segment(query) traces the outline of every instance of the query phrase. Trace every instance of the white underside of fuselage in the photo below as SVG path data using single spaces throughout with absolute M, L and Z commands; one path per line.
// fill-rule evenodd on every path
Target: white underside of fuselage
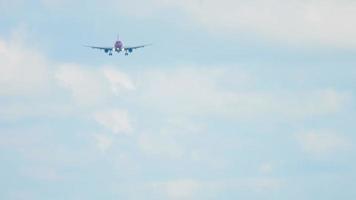
M 123 51 L 125 51 L 125 55 L 127 56 L 128 54 L 127 50 L 126 52 L 124 48 L 113 48 L 112 50 L 108 52 L 108 55 L 112 56 L 113 52 L 115 52 L 119 53 Z
M 119 48 L 118 48 L 114 48 L 108 52 L 108 56 L 109 54 L 110 56 L 114 53 L 113 52 L 121 53 L 120 52 L 124 50 Z

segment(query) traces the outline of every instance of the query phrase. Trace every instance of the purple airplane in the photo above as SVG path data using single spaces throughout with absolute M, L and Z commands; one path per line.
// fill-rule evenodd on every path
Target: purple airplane
M 119 40 L 119 36 L 113 46 L 114 47 L 106 47 L 90 46 L 86 46 L 95 49 L 104 50 L 105 53 L 108 53 L 108 55 L 112 56 L 112 53 L 114 52 L 121 53 L 119 52 L 123 51 L 125 52 L 125 56 L 129 55 L 129 53 L 132 53 L 134 49 L 142 48 L 148 46 L 149 44 L 137 46 L 124 46 L 122 41 Z

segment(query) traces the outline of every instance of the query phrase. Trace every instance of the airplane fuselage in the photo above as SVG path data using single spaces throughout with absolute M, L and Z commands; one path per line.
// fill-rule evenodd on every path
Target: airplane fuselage
M 114 47 L 115 51 L 118 52 L 122 51 L 124 47 L 123 48 L 123 43 L 119 40 L 115 42 Z

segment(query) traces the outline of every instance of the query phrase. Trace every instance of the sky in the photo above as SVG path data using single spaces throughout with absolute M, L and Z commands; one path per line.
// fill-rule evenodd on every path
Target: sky
M 311 200 L 355 199 L 356 160 L 355 103 L 356 81 L 356 2 L 348 0 L 219 0 L 133 0 L 79 1 L 63 0 L 0 0 L 0 199 L 19 200 L 107 199 L 190 200 L 270 199 Z M 128 57 L 121 54 L 108 55 L 101 51 L 83 47 L 83 45 L 110 46 L 115 42 L 118 33 L 124 45 L 154 44 L 135 51 Z

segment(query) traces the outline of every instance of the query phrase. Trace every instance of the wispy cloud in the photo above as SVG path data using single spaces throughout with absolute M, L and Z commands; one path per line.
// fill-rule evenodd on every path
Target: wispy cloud
M 137 88 L 135 86 L 134 84 L 128 75 L 120 71 L 108 68 L 103 70 L 103 73 L 110 83 L 112 92 L 117 95 L 118 95 L 122 92 L 129 90 L 133 90 Z
M 304 152 L 314 157 L 321 158 L 327 158 L 331 156 L 337 156 L 338 153 L 342 153 L 350 149 L 353 143 L 344 135 L 333 132 L 326 130 L 312 130 L 297 134 L 297 138 L 301 148 Z
M 164 196 L 170 199 L 193 199 L 202 188 L 203 187 L 202 182 L 194 180 L 188 179 L 183 179 L 181 180 L 177 180 L 164 182 L 160 182 L 152 183 L 151 186 L 154 190 Z
M 343 47 L 356 48 L 356 41 L 353 39 L 356 32 L 355 23 L 352 19 L 356 18 L 356 3 L 352 1 L 341 1 L 335 0 L 323 1 L 319 0 L 311 1 L 305 1 L 291 0 L 287 1 L 279 0 L 254 0 L 250 1 L 238 0 L 224 0 L 220 1 L 208 0 L 184 0 L 180 1 L 170 0 L 151 0 L 141 7 L 141 12 L 131 12 L 134 15 L 145 13 L 149 16 L 155 16 L 153 10 L 162 10 L 169 9 L 177 11 L 184 11 L 188 19 L 204 26 L 208 29 L 218 34 L 235 33 L 251 33 L 260 37 L 289 44 L 307 46 L 320 45 L 324 45 L 336 47 Z M 134 2 L 130 8 L 135 9 Z M 126 13 L 130 15 L 130 11 Z
M 47 91 L 50 81 L 50 70 L 49 66 L 50 64 L 46 58 L 40 53 L 35 49 L 31 49 L 26 46 L 24 41 L 19 37 L 15 34 L 10 40 L 6 40 L 0 39 L 0 95 L 4 95 L 8 96 L 15 95 L 27 95 L 32 96 L 41 92 Z
M 288 90 L 271 91 L 254 88 L 254 82 L 245 81 L 234 85 L 234 89 L 229 89 L 229 84 L 233 82 L 237 77 L 241 77 L 241 73 L 221 68 L 217 71 L 207 69 L 178 67 L 178 69 L 170 70 L 162 70 L 153 73 L 149 72 L 142 75 L 140 88 L 137 95 L 133 101 L 138 101 L 139 103 L 166 113 L 173 113 L 177 115 L 191 116 L 210 115 L 232 118 L 254 119 L 263 118 L 274 118 L 303 119 L 315 116 L 321 116 L 333 114 L 341 111 L 348 106 L 352 97 L 349 92 L 339 91 L 333 89 L 325 88 L 310 90 L 298 90 L 294 91 Z
M 138 141 L 138 143 L 139 147 L 144 154 L 150 157 L 154 157 L 162 159 L 168 159 L 177 160 L 182 159 L 186 152 L 184 146 L 182 146 L 179 142 L 174 140 L 172 136 L 161 134 L 156 134 L 143 133 L 139 136 Z
M 82 66 L 77 64 L 61 64 L 59 68 L 55 74 L 56 80 L 57 78 L 59 84 L 71 91 L 72 95 L 76 101 L 80 104 L 88 106 L 93 105 L 97 105 L 104 102 L 115 95 L 118 95 L 123 92 L 133 90 L 136 88 L 128 75 L 120 71 L 112 69 L 113 68 L 103 66 L 103 69 L 87 69 L 91 67 L 86 66 Z
M 127 111 L 123 110 L 113 109 L 114 110 L 100 111 L 95 113 L 94 115 L 94 119 L 100 124 L 111 131 L 116 134 L 131 134 L 133 129 L 130 121 L 128 115 Z
M 95 134 L 94 136 L 96 143 L 97 146 L 99 150 L 103 151 L 101 152 L 107 152 L 105 151 L 109 150 L 113 143 L 113 139 L 107 135 L 105 134 Z
M 65 64 L 60 66 L 59 70 L 55 74 L 57 81 L 58 79 L 59 84 L 68 89 L 71 93 L 73 97 L 79 104 L 88 105 L 94 105 L 106 100 L 105 99 L 110 92 L 103 77 L 97 75 L 97 72 L 93 70 L 87 70 L 82 67 L 75 64 Z
M 222 196 L 222 194 L 232 191 L 249 192 L 253 197 L 253 194 L 264 194 L 268 193 L 272 191 L 277 191 L 283 188 L 285 184 L 281 179 L 274 178 L 270 178 L 258 177 L 259 178 L 238 179 L 218 180 L 214 181 L 194 179 L 180 179 L 158 182 L 154 182 L 150 184 L 151 188 L 158 194 L 160 194 L 160 197 L 172 199 L 205 199 L 210 197 L 214 199 Z

